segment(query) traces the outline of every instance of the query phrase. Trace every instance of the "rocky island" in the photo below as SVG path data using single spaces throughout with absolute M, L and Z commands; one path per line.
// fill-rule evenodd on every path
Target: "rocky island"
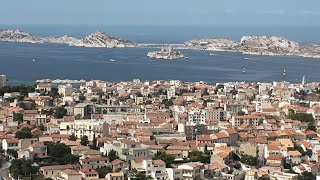
M 227 39 L 215 38 L 207 38 L 187 41 L 185 44 L 187 47 L 194 48 L 202 49 L 210 51 L 225 51 L 240 52 L 244 54 L 257 55 L 282 56 L 285 55 L 300 56 L 305 57 L 320 58 L 320 45 L 314 45 L 300 46 L 297 42 L 291 41 L 287 39 L 282 37 L 272 36 L 243 36 L 239 42 Z
M 167 48 L 162 47 L 160 51 L 152 51 L 147 54 L 148 57 L 154 59 L 166 59 L 171 60 L 176 59 L 185 58 L 185 57 L 182 53 L 178 51 L 174 51 L 172 47 L 171 46 Z
M 67 44 L 71 46 L 93 47 L 106 48 L 113 48 L 122 47 L 120 48 L 129 47 L 133 47 L 137 46 L 137 44 L 129 41 L 113 37 L 108 35 L 104 32 L 97 31 L 82 39 L 78 39 L 73 37 L 66 36 L 58 37 L 41 37 L 35 36 L 29 33 L 18 30 L 2 29 L 4 30 L 0 30 L 0 41 L 5 42 L 15 42 L 38 43 L 52 43 Z

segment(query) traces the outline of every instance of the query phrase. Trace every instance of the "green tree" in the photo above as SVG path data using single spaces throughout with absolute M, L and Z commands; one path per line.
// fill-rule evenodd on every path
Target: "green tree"
M 21 159 L 15 159 L 11 161 L 11 165 L 9 169 L 12 176 L 16 179 L 26 176 L 30 175 L 31 174 L 35 174 L 37 173 L 39 168 L 37 167 L 32 166 L 32 164 L 31 160 Z
M 24 109 L 25 110 L 35 110 L 36 109 L 36 105 L 34 101 L 23 101 L 19 103 L 18 102 L 18 106 Z
M 172 167 L 172 164 L 175 158 L 173 155 L 166 154 L 165 152 L 157 152 L 154 158 L 152 159 L 157 160 L 161 160 L 165 162 L 166 163 L 166 167 L 168 168 Z
M 239 111 L 237 114 L 240 116 L 244 116 L 245 114 L 245 112 L 243 111 Z
M 313 180 L 317 178 L 310 172 L 303 172 L 302 174 L 298 176 L 298 180 Z
M 67 110 L 63 107 L 59 107 L 55 110 L 54 115 L 54 117 L 59 119 L 65 117 L 63 116 L 67 115 Z
M 77 139 L 77 138 L 74 133 L 70 135 L 68 139 L 68 140 L 72 141 L 76 141 Z
M 93 147 L 97 147 L 97 141 L 95 133 L 93 136 L 93 140 L 92 145 Z
M 268 175 L 264 175 L 262 176 L 257 180 L 270 180 L 270 177 Z
M 18 125 L 19 124 L 23 122 L 23 114 L 19 113 L 14 113 L 13 116 L 13 121 L 18 121 Z
M 209 95 L 208 89 L 207 88 L 203 88 L 205 89 L 203 90 L 201 96 L 205 96 Z
M 247 164 L 251 166 L 256 166 L 257 164 L 257 158 L 250 155 L 243 155 L 240 160 L 242 163 Z
M 98 101 L 97 98 L 92 98 L 90 101 L 94 103 Z
M 314 122 L 310 122 L 310 124 L 309 122 L 306 130 L 315 131 L 317 131 L 317 128 Z
M 232 166 L 236 169 L 241 169 L 241 164 L 238 162 L 236 163 Z
M 87 146 L 89 143 L 88 137 L 85 135 L 83 136 L 82 136 L 80 140 L 80 144 L 84 146 Z
M 112 161 L 119 158 L 116 151 L 112 149 L 108 152 L 108 155 L 107 155 L 110 161 Z
M 43 124 L 40 124 L 38 127 L 39 130 L 44 131 L 45 131 L 46 128 L 45 127 Z
M 70 147 L 65 145 L 66 144 L 60 143 L 53 143 L 49 142 L 47 143 L 46 144 L 49 157 L 50 156 L 54 158 L 58 158 L 62 156 L 60 155 L 66 154 L 70 154 L 71 152 L 71 151 Z
M 79 157 L 75 155 L 71 154 L 71 150 L 70 147 L 62 143 L 56 143 L 48 142 L 44 144 L 46 144 L 48 152 L 48 155 L 52 158 L 53 162 L 52 162 L 47 165 L 60 165 L 77 163 L 79 161 Z
M 15 158 L 18 158 L 18 154 L 16 150 L 12 149 L 8 149 L 7 151 L 7 155 L 8 154 Z
M 80 95 L 79 97 L 79 101 L 82 102 L 86 100 L 86 97 L 84 95 Z
M 98 172 L 99 176 L 99 178 L 105 178 L 105 177 L 108 173 L 112 173 L 112 168 L 110 167 L 104 167 L 100 168 L 97 168 L 96 171 Z
M 312 114 L 302 113 L 295 113 L 289 112 L 289 118 L 294 120 L 298 120 L 302 122 L 314 122 L 314 118 L 313 118 Z
M 139 180 L 149 180 L 153 179 L 153 178 L 149 176 L 147 178 L 145 174 L 141 173 L 137 173 L 136 175 L 136 179 Z
M 15 137 L 19 139 L 23 139 L 32 138 L 32 136 L 31 129 L 29 128 L 22 128 L 22 129 L 16 132 Z

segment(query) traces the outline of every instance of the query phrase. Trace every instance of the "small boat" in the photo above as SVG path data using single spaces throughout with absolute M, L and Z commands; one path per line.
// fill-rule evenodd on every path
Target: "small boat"
M 211 53 L 210 52 L 210 56 L 215 56 L 217 54 Z
M 186 56 L 187 57 L 183 57 L 186 59 L 190 59 L 190 58 Z
M 111 59 L 108 61 L 112 62 L 116 62 L 116 60 L 115 59 Z
M 286 69 L 284 69 L 283 72 L 283 76 L 286 76 Z
M 244 58 L 245 60 L 249 60 L 251 58 Z
M 37 60 L 33 59 L 32 61 L 35 62 Z
M 242 73 L 246 73 L 246 69 L 244 67 L 242 70 Z

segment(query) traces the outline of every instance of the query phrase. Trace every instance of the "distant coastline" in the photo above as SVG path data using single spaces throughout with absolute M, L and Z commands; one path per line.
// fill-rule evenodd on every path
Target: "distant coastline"
M 239 42 L 227 39 L 219 38 L 203 38 L 187 41 L 183 44 L 179 45 L 171 45 L 178 49 L 192 49 L 213 51 L 240 52 L 244 54 L 252 55 L 283 56 L 287 55 L 292 56 L 297 56 L 313 58 L 320 58 L 320 44 L 314 44 L 300 46 L 297 42 L 291 41 L 285 38 L 276 36 L 259 36 L 243 36 Z M 147 47 L 149 46 L 143 43 L 140 44 L 107 35 L 107 33 L 97 31 L 82 39 L 78 39 L 70 36 L 54 37 L 45 37 L 33 36 L 32 34 L 18 30 L 6 29 L 0 31 L 0 41 L 5 42 L 18 42 L 41 43 L 52 43 L 67 44 L 71 46 L 93 47 L 102 48 Z

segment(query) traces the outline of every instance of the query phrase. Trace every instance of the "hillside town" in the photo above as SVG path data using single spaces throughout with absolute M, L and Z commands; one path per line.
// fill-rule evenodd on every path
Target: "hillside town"
M 231 82 L 210 84 L 206 82 L 184 82 L 177 80 L 165 80 L 143 81 L 136 79 L 129 82 L 107 82 L 99 80 L 91 80 L 78 84 L 56 84 L 45 82 L 40 82 L 33 85 L 8 86 L 4 74 L 0 86 L 0 128 L 1 166 L 0 173 L 1 179 L 78 180 L 144 180 L 148 179 L 161 180 L 198 180 L 202 179 L 233 180 L 297 180 L 320 179 L 320 129 L 320 83 L 308 83 L 304 77 L 300 83 L 280 82 Z

